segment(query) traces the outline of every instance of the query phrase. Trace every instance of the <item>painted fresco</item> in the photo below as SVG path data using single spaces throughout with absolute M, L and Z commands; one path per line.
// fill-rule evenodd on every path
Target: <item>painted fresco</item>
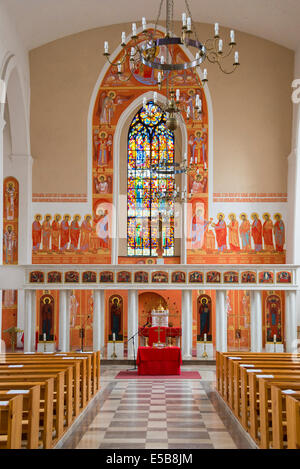
M 264 343 L 273 343 L 274 339 L 274 336 L 276 336 L 276 342 L 279 343 L 283 342 L 284 334 L 284 307 L 284 292 L 280 291 L 275 292 L 269 291 L 270 292 L 265 291 L 262 298 L 263 300 L 263 331 L 264 329 L 263 339 Z
M 38 340 L 43 341 L 45 336 L 46 341 L 55 341 L 55 301 L 53 296 L 49 294 L 45 294 L 40 298 L 39 313 L 39 319 Z
M 197 341 L 204 341 L 204 334 L 206 334 L 206 338 L 207 342 L 212 342 L 212 300 L 210 296 L 205 294 L 201 294 L 197 300 Z
M 185 283 L 186 281 L 186 273 L 184 272 L 177 271 L 172 273 L 172 283 Z
M 203 283 L 203 272 L 196 271 L 194 272 L 189 273 L 189 283 Z
M 135 272 L 134 277 L 134 282 L 137 283 L 148 283 L 149 281 L 149 274 L 148 272 L 138 271 L 140 272 Z
M 89 290 L 73 290 L 70 299 L 70 350 L 80 350 L 81 346 L 81 329 L 84 329 L 83 345 L 85 350 L 92 350 L 93 344 L 93 330 L 92 326 L 93 322 L 93 310 L 94 306 L 93 297 L 93 291 Z
M 123 300 L 122 296 L 118 295 L 112 295 L 109 299 L 109 326 L 108 341 L 113 341 L 114 335 L 116 341 L 123 341 L 124 334 L 123 333 Z
M 272 217 L 269 212 L 263 213 L 261 219 L 257 212 L 247 214 L 245 211 L 238 214 L 230 213 L 226 216 L 223 212 L 218 213 L 215 220 L 209 217 L 207 207 L 204 200 L 198 197 L 198 200 L 188 206 L 189 234 L 187 246 L 188 263 L 213 264 L 224 264 L 228 263 L 237 264 L 265 264 L 263 263 L 276 264 L 285 263 L 285 224 L 280 213 L 274 213 Z
M 3 290 L 2 295 L 2 325 L 1 323 L 2 331 L 1 340 L 5 341 L 5 345 L 8 349 L 11 347 L 11 336 L 9 332 L 10 328 L 17 328 L 18 308 L 18 290 Z
M 11 177 L 4 178 L 3 187 L 3 265 L 18 264 L 18 230 L 19 208 L 19 183 L 15 178 Z
M 29 282 L 32 283 L 43 283 L 44 281 L 44 273 L 39 271 L 33 271 L 35 272 L 30 272 L 29 278 Z
M 227 339 L 228 351 L 250 351 L 251 344 L 250 321 L 250 309 L 251 305 L 250 298 L 250 292 L 246 290 L 233 291 L 227 291 L 226 299 L 227 327 Z

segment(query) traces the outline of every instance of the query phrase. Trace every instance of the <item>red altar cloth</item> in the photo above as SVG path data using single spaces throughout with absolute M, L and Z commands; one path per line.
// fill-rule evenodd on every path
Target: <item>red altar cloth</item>
M 162 349 L 151 347 L 138 347 L 137 357 L 138 373 L 140 375 L 181 375 L 180 367 L 182 360 L 181 355 L 181 351 L 180 347 L 167 347 Z
M 158 342 L 158 328 L 156 327 L 150 327 L 142 328 L 143 327 L 139 328 L 139 335 L 144 337 L 148 337 L 149 339 L 149 346 L 152 346 L 153 342 Z M 166 342 L 166 337 L 179 337 L 183 334 L 181 328 L 173 327 L 161 327 L 160 338 L 160 342 L 163 342 L 162 343 Z

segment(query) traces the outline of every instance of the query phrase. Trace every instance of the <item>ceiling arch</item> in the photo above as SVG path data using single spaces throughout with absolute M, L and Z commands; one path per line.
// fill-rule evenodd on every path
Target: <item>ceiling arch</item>
M 146 17 L 149 22 L 153 22 L 156 18 L 160 1 L 147 2 L 140 0 L 114 0 L 110 2 L 102 0 L 1 0 L 15 24 L 17 30 L 26 48 L 30 50 L 57 39 L 89 29 L 120 23 L 141 21 L 142 16 Z M 221 26 L 228 27 L 264 38 L 289 48 L 296 50 L 300 44 L 300 30 L 299 26 L 300 8 L 300 0 L 225 0 L 189 0 L 194 20 L 203 23 L 210 23 L 219 22 Z M 175 0 L 175 8 L 174 17 L 180 19 L 184 7 L 184 0 Z

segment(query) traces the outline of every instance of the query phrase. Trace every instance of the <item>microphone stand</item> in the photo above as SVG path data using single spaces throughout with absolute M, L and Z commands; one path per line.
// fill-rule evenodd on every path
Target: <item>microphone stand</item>
M 132 340 L 133 348 L 134 363 L 134 367 L 133 369 L 129 369 L 126 371 L 136 371 L 137 369 L 136 361 L 135 346 L 135 336 L 140 332 L 138 331 L 130 337 L 127 341 L 128 344 L 130 340 Z M 141 330 L 142 330 L 149 324 L 148 320 L 147 323 L 143 326 L 142 326 Z

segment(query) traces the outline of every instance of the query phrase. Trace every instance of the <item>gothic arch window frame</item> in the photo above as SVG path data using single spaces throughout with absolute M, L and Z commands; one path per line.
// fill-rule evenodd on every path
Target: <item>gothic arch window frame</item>
M 129 127 L 127 145 L 127 253 L 128 257 L 157 257 L 159 225 L 158 224 L 159 214 L 167 209 L 167 214 L 162 221 L 163 253 L 164 257 L 174 256 L 175 245 L 174 226 L 174 220 L 175 210 L 174 203 L 170 202 L 167 207 L 162 206 L 155 194 L 162 186 L 171 191 L 175 185 L 175 175 L 171 174 L 166 175 L 156 174 L 151 171 L 152 164 L 158 164 L 164 162 L 171 164 L 175 162 L 175 134 L 166 128 L 166 115 L 159 105 L 150 100 L 147 104 L 146 111 L 143 107 L 137 111 Z

